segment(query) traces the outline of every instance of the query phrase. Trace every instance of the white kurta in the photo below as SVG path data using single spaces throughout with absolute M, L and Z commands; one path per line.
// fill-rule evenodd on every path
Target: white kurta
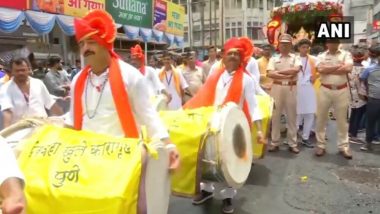
M 156 95 L 160 93 L 165 88 L 164 86 L 159 79 L 157 72 L 155 69 L 149 66 L 145 66 L 145 73 L 144 77 L 146 78 L 148 84 L 147 86 L 151 95 Z
M 243 105 L 244 99 L 246 99 L 248 106 L 249 112 L 251 116 L 252 122 L 263 119 L 262 118 L 262 114 L 261 114 L 257 103 L 255 97 L 254 88 L 255 83 L 253 79 L 248 74 L 244 74 L 243 79 L 243 95 L 240 101 L 239 106 L 242 110 L 243 109 Z M 216 90 L 214 105 L 221 105 L 226 97 L 232 81 L 233 75 L 231 75 L 226 71 L 224 71 L 217 83 Z
M 5 140 L 5 139 L 0 136 L 0 185 L 7 179 L 12 177 L 19 178 L 23 180 L 23 176 L 18 166 L 14 153 Z
M 251 75 L 253 75 L 257 81 L 260 81 L 260 72 L 258 64 L 256 59 L 252 57 L 248 60 L 248 62 L 246 68 L 247 71 L 251 73 Z
M 305 70 L 298 73 L 297 91 L 297 114 L 312 114 L 316 113 L 316 93 L 314 90 L 313 84 L 311 82 L 311 75 L 312 77 L 310 62 L 306 63 L 307 58 L 305 57 L 299 57 L 301 58 L 302 66 Z M 308 57 L 313 57 L 314 59 L 313 55 Z
M 45 86 L 41 80 L 29 77 L 30 83 L 30 88 L 29 97 L 25 96 L 17 85 L 12 79 L 3 85 L 0 92 L 0 103 L 2 111 L 9 109 L 11 110 L 13 115 L 12 119 L 12 123 L 14 123 L 21 119 L 25 117 L 40 117 L 45 118 L 48 116 L 46 110 L 51 108 L 55 102 Z
M 175 86 L 174 75 L 173 77 L 172 71 L 165 71 L 164 79 L 162 80 L 164 85 L 168 92 L 172 97 L 172 99 L 168 106 L 169 110 L 177 110 L 181 108 L 182 106 L 182 99 L 180 95 L 178 93 Z M 178 72 L 180 82 L 180 86 L 183 90 L 189 87 L 186 81 L 181 72 Z
M 260 77 L 260 73 L 258 69 L 258 65 L 257 61 L 253 58 L 254 59 L 249 61 L 251 62 L 250 64 L 246 66 L 246 70 L 249 72 L 250 76 L 254 81 L 254 94 L 257 95 L 261 95 L 268 96 L 268 95 L 261 87 L 259 81 Z M 215 71 L 220 68 L 221 64 L 220 65 L 221 61 L 219 61 L 213 65 L 210 70 L 209 75 L 209 76 Z M 257 78 L 258 75 L 258 80 Z
M 108 78 L 108 70 L 99 76 L 96 75 L 91 72 L 87 79 L 84 92 L 82 96 L 83 116 L 83 122 L 82 129 L 123 138 L 124 133 L 117 113 Z M 169 135 L 158 114 L 151 104 L 149 98 L 146 79 L 142 75 L 137 69 L 119 59 L 119 63 L 124 84 L 128 94 L 130 103 L 134 117 L 139 129 L 143 125 L 147 127 L 148 135 L 155 139 L 160 139 L 167 138 Z M 66 120 L 66 124 L 73 126 L 73 103 L 72 101 L 70 111 Z M 89 83 L 90 77 L 93 84 L 97 86 L 105 82 L 103 93 L 97 91 L 97 89 Z M 74 97 L 75 90 L 74 87 L 79 75 L 76 75 L 71 86 L 71 96 Z

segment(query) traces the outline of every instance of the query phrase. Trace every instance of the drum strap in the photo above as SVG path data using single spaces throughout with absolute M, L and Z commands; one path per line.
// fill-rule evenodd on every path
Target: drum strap
M 138 138 L 139 135 L 135 120 L 129 101 L 128 94 L 125 88 L 121 74 L 121 70 L 119 64 L 117 55 L 113 55 L 111 59 L 109 70 L 109 76 L 110 86 L 117 113 L 119 117 L 120 123 L 126 137 L 133 138 Z M 90 66 L 86 66 L 79 76 L 75 85 L 74 96 L 74 129 L 78 130 L 82 130 L 83 114 L 82 97 L 84 90 L 85 82 L 90 72 Z

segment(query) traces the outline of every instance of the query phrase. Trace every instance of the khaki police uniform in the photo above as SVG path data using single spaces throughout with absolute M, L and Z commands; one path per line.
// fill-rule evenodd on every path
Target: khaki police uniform
M 287 125 L 288 131 L 287 133 L 288 143 L 290 147 L 297 147 L 297 129 L 296 125 L 297 111 L 297 102 L 296 104 L 297 96 L 297 74 L 293 78 L 289 79 L 273 79 L 273 84 L 270 93 L 274 100 L 275 106 L 272 117 L 272 129 L 271 136 L 272 140 L 271 142 L 272 146 L 277 146 L 280 144 L 281 132 L 281 116 L 284 111 L 287 117 Z M 274 56 L 270 59 L 267 67 L 267 71 L 271 71 L 280 70 L 286 69 L 294 67 L 301 67 L 302 65 L 299 57 L 293 54 L 285 55 Z
M 350 100 L 350 92 L 347 86 L 348 79 L 346 74 L 340 75 L 324 74 L 320 74 L 320 80 L 321 84 L 317 98 L 317 107 L 316 128 L 317 146 L 322 149 L 326 149 L 326 142 L 325 137 L 329 110 L 332 106 L 336 118 L 338 133 L 338 149 L 341 151 L 349 148 L 348 129 L 347 113 L 348 111 Z M 317 58 L 317 68 L 320 63 L 325 63 L 330 66 L 330 65 L 349 64 L 353 64 L 352 55 L 348 52 L 340 49 L 334 54 L 332 54 L 328 51 L 321 53 Z

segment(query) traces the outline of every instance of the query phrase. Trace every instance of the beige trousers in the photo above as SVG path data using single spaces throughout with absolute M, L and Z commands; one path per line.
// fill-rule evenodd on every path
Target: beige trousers
M 338 90 L 333 90 L 320 86 L 319 93 L 317 99 L 317 107 L 316 128 L 317 146 L 324 149 L 326 148 L 326 142 L 325 137 L 326 133 L 326 129 L 328 118 L 328 113 L 331 106 L 333 109 L 337 124 L 338 138 L 337 144 L 339 151 L 349 147 L 348 132 L 348 127 L 347 114 L 349 106 L 349 89 L 347 88 L 342 89 Z
M 287 133 L 288 145 L 291 147 L 297 147 L 297 129 L 296 125 L 297 119 L 296 105 L 297 99 L 297 86 L 285 86 L 274 84 L 271 90 L 271 95 L 274 99 L 275 107 L 273 111 L 272 120 L 272 129 L 271 136 L 272 140 L 271 144 L 274 146 L 278 146 L 280 144 L 281 132 L 281 113 L 285 112 L 287 120 L 287 129 L 288 127 Z

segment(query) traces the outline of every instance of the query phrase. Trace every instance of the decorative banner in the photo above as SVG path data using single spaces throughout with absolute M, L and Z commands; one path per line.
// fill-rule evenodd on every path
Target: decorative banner
M 23 12 L 18 10 L 15 10 L 7 8 L 0 8 L 0 31 L 7 33 L 11 33 L 16 31 L 19 28 L 23 21 L 25 17 Z
M 75 17 L 81 17 L 85 16 L 87 12 L 93 9 L 105 9 L 105 0 L 57 0 L 53 1 L 53 0 L 48 1 L 44 0 L 29 0 L 30 2 L 30 8 L 31 10 L 47 12 L 50 13 L 63 14 Z
M 51 0 L 45 1 L 47 0 L 29 0 L 29 6 L 31 10 L 40 11 L 51 13 L 55 13 L 62 14 L 64 13 L 64 0 L 55 1 Z
M 87 13 L 89 11 L 95 9 L 100 9 L 104 10 L 105 8 L 105 0 L 63 0 L 65 1 L 64 6 L 64 14 L 67 15 L 77 17 L 84 17 Z
M 168 27 L 166 32 L 169 33 L 176 35 L 181 35 L 181 37 L 184 33 L 184 29 L 185 11 L 184 7 L 177 4 L 171 3 L 173 2 L 168 2 L 167 15 L 167 17 Z
M 0 3 L 0 7 L 3 7 L 15 9 L 23 10 L 27 9 L 27 0 L 2 0 Z
M 110 13 L 114 19 L 116 23 L 124 25 L 136 26 L 137 27 L 151 28 L 153 20 L 152 17 L 152 0 L 106 0 L 106 11 Z
M 25 14 L 26 18 L 32 29 L 40 35 L 47 34 L 52 30 L 55 24 L 56 16 L 56 15 L 48 13 L 44 13 L 33 11 L 26 11 Z
M 155 16 L 154 25 L 154 29 L 166 32 L 167 33 L 175 35 L 183 36 L 184 32 L 184 28 L 183 28 L 185 17 L 185 11 L 184 7 L 165 0 L 156 0 L 155 3 L 155 10 L 154 12 Z
M 154 10 L 154 29 L 165 32 L 167 27 L 166 23 L 167 17 L 167 2 L 162 0 L 157 0 L 155 1 Z

